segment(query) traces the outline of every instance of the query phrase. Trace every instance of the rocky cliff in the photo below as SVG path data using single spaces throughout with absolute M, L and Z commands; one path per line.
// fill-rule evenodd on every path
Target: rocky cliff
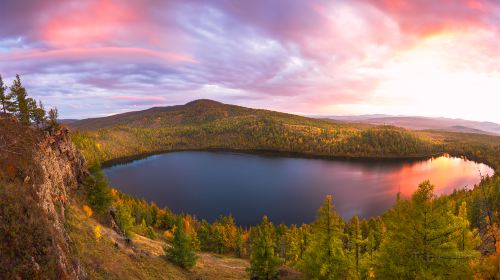
M 85 274 L 78 261 L 71 257 L 70 242 L 65 227 L 65 210 L 69 206 L 70 194 L 78 189 L 88 172 L 84 158 L 72 144 L 66 129 L 48 132 L 36 128 L 23 126 L 12 117 L 0 114 L 0 279 L 20 278 L 25 279 L 31 278 L 50 279 L 85 279 Z

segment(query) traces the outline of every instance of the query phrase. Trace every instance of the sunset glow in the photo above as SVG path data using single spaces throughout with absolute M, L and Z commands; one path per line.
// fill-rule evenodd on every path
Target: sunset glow
M 115 1 L 111 0 L 73 1 L 43 1 L 2 1 L 0 11 L 3 23 L 0 29 L 0 72 L 8 84 L 18 72 L 25 81 L 30 95 L 43 100 L 50 106 L 57 106 L 63 118 L 82 118 L 184 103 L 194 99 L 207 98 L 229 103 L 309 115 L 383 114 L 436 116 L 500 122 L 500 53 L 500 2 L 493 0 L 412 1 L 408 0 L 308 1 Z

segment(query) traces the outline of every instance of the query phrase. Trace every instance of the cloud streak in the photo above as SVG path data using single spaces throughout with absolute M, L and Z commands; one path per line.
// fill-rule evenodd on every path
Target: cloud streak
M 266 1 L 193 0 L 179 1 L 121 1 L 105 0 L 71 1 L 50 0 L 46 1 L 8 0 L 2 2 L 0 16 L 5 24 L 0 30 L 0 73 L 10 81 L 17 72 L 22 75 L 31 94 L 59 107 L 62 117 L 81 118 L 156 106 L 182 103 L 198 98 L 211 98 L 226 102 L 305 114 L 342 114 L 389 113 L 402 114 L 414 111 L 415 105 L 424 106 L 433 96 L 442 102 L 459 99 L 452 110 L 442 106 L 433 106 L 421 112 L 431 116 L 463 117 L 500 122 L 500 113 L 484 111 L 475 100 L 499 98 L 492 94 L 500 91 L 500 86 L 497 82 L 500 62 L 496 49 L 500 42 L 500 4 L 493 0 L 476 0 L 414 1 L 406 0 L 310 1 L 288 0 Z M 460 77 L 462 87 L 447 86 L 454 78 Z M 425 75 L 425 67 L 431 67 L 432 75 Z M 431 92 L 419 93 L 416 88 Z

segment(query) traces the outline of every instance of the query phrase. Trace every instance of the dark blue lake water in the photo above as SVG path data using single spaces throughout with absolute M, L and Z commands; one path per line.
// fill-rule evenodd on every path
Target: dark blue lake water
M 437 194 L 450 193 L 456 188 L 471 187 L 480 181 L 479 170 L 484 175 L 494 173 L 488 166 L 459 158 L 441 157 L 425 160 L 401 161 L 360 161 L 310 159 L 264 156 L 225 152 L 212 152 L 188 151 L 162 154 L 104 169 L 112 186 L 125 193 L 156 202 L 161 207 L 167 206 L 176 213 L 190 213 L 201 219 L 212 221 L 220 215 L 232 214 L 239 225 L 252 225 L 258 223 L 263 215 L 268 215 L 274 223 L 299 224 L 308 223 L 314 220 L 317 210 L 327 194 L 331 194 L 337 211 L 346 219 L 356 214 L 362 217 L 368 217 L 382 214 L 393 205 L 398 190 L 405 196 L 410 196 L 420 182 L 428 179 L 435 185 Z

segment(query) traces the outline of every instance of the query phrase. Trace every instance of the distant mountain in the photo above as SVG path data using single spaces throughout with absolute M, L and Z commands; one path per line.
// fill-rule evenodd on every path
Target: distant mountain
M 260 110 L 246 108 L 234 105 L 230 105 L 207 99 L 200 99 L 181 105 L 161 107 L 155 107 L 145 110 L 128 112 L 105 117 L 84 119 L 68 124 L 71 128 L 83 131 L 96 130 L 108 127 L 124 125 L 130 127 L 151 128 L 168 127 L 174 125 L 200 123 L 226 117 L 232 117 L 240 115 L 256 114 Z
M 334 116 L 314 115 L 310 115 L 309 117 L 324 119 L 330 119 L 342 121 L 355 122 L 363 121 L 371 119 L 380 118 L 391 117 L 390 115 L 378 114 L 369 114 L 367 115 L 362 115 L 342 116 Z
M 391 116 L 363 115 L 361 116 L 332 116 L 322 117 L 325 118 L 349 122 L 357 122 L 380 125 L 383 124 L 396 126 L 414 130 L 442 130 L 456 132 L 460 132 L 484 134 L 500 135 L 500 125 L 492 122 L 482 122 L 459 119 L 443 118 L 419 117 L 397 116 Z
M 58 122 L 62 124 L 68 124 L 73 123 L 79 120 L 77 119 L 59 119 Z
M 154 107 L 146 110 L 129 112 L 106 117 L 85 119 L 69 123 L 67 124 L 70 128 L 82 131 L 98 130 L 104 128 L 123 126 L 139 128 L 161 128 L 170 127 L 178 125 L 192 125 L 201 124 L 222 119 L 230 119 L 238 117 L 273 117 L 291 119 L 301 119 L 313 121 L 317 120 L 289 114 L 259 109 L 253 109 L 234 105 L 226 104 L 212 100 L 206 99 L 199 99 L 180 105 L 161 107 Z

